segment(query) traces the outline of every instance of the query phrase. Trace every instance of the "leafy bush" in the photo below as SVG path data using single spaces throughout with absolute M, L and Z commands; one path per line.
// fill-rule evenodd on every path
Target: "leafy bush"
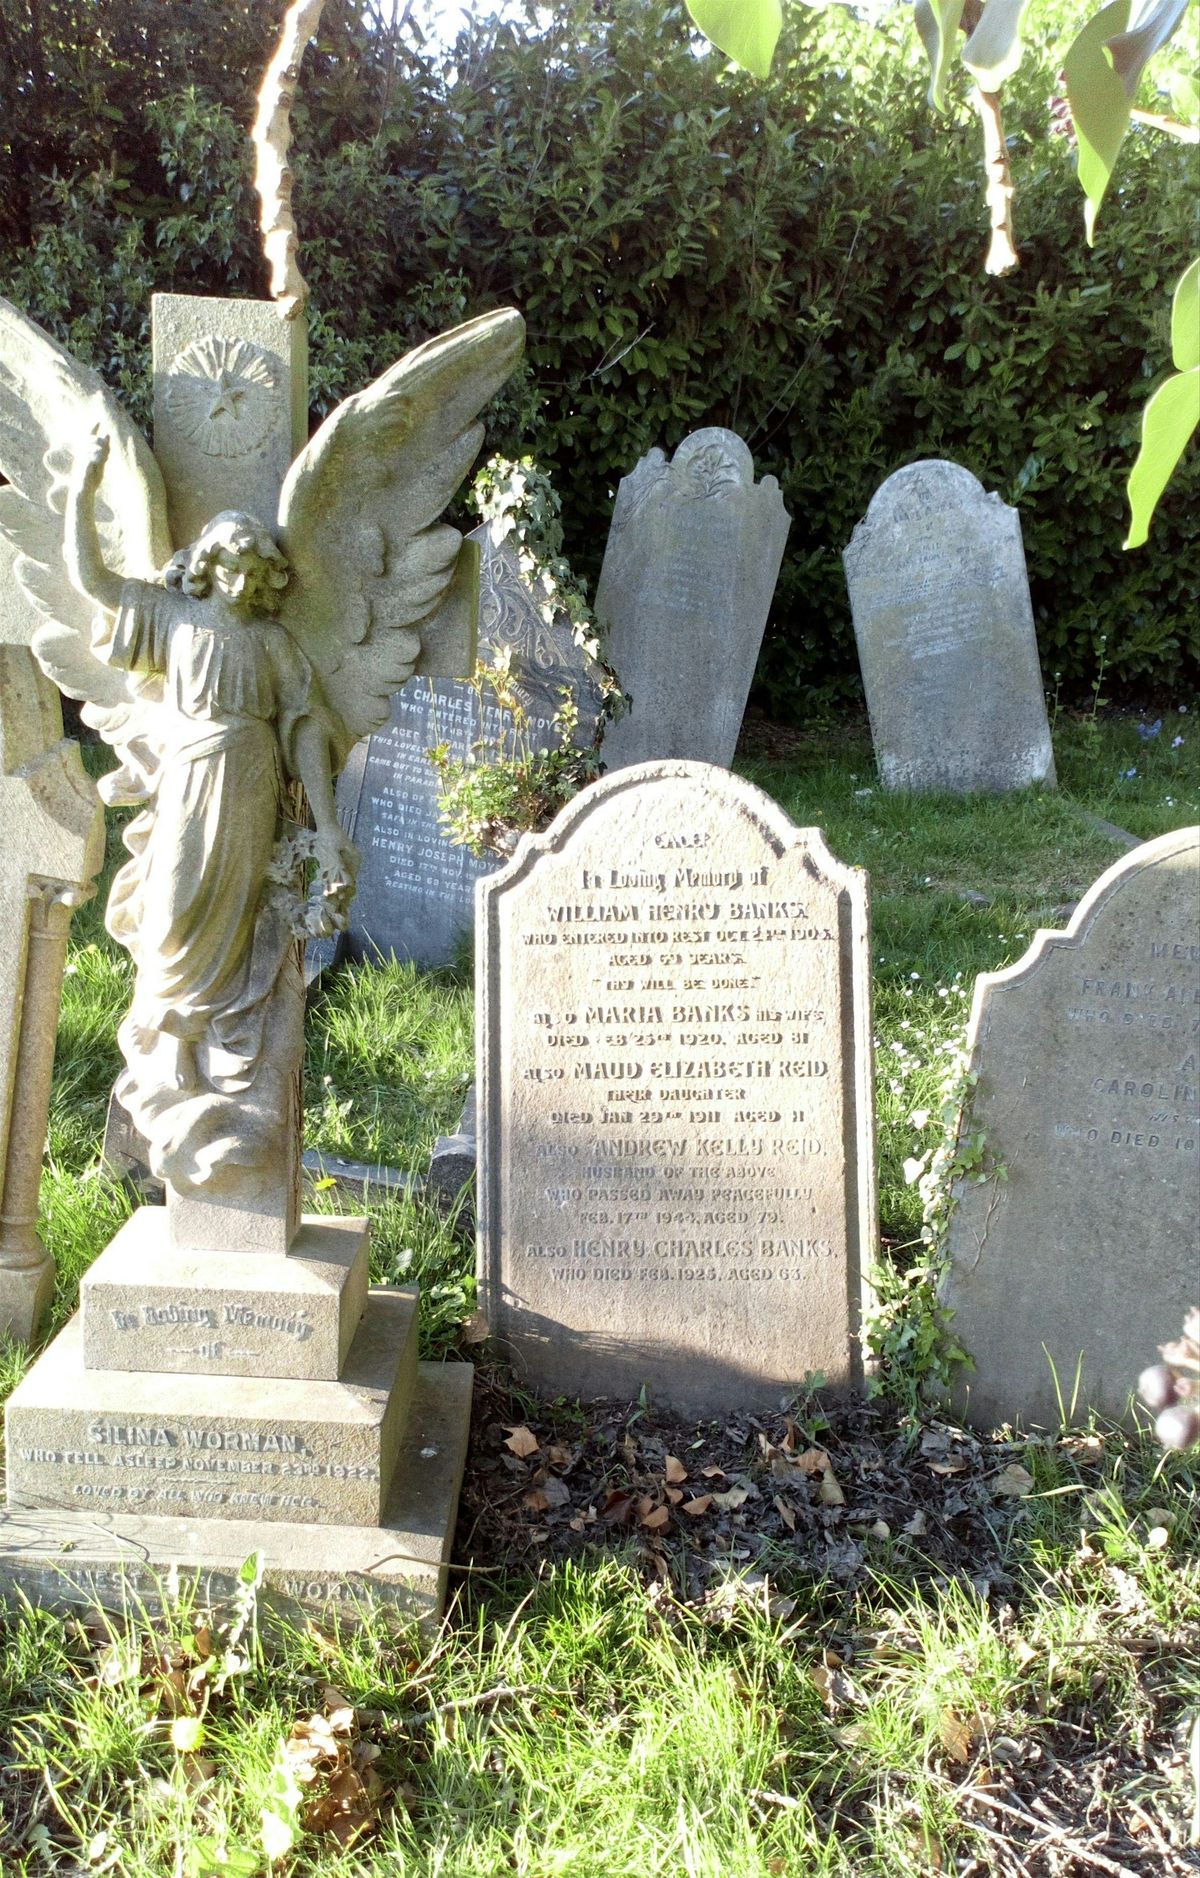
M 1084 247 L 1070 139 L 1047 133 L 1058 46 L 1043 45 L 1005 92 L 1024 267 L 997 280 L 981 272 L 988 227 L 978 185 L 977 128 L 964 108 L 951 135 L 928 119 L 916 36 L 905 16 L 866 26 L 841 10 L 798 10 L 768 86 L 697 52 L 681 6 L 664 0 L 561 0 L 542 22 L 469 21 L 441 72 L 364 26 L 348 0 L 332 0 L 297 106 L 296 207 L 312 298 L 312 387 L 318 413 L 432 330 L 500 302 L 520 305 L 530 326 L 527 363 L 494 407 L 490 447 L 538 460 L 563 496 L 566 554 L 586 579 L 598 572 L 616 480 L 654 443 L 670 449 L 700 424 L 728 424 L 748 439 L 760 474 L 776 474 L 795 519 L 757 677 L 758 701 L 787 716 L 857 695 L 857 668 L 840 554 L 880 480 L 920 456 L 948 455 L 1020 508 L 1046 678 L 1061 673 L 1063 697 L 1089 690 L 1104 634 L 1110 687 L 1176 686 L 1194 674 L 1197 655 L 1196 454 L 1167 490 L 1148 548 L 1125 555 L 1123 479 L 1134 456 L 1143 400 L 1168 362 L 1169 286 L 1187 258 L 1192 153 L 1146 128 L 1132 134 L 1094 251 Z M 24 113 L 8 145 L 31 241 L 0 240 L 0 290 L 19 300 L 145 408 L 148 290 L 262 291 L 242 126 L 278 10 L 204 0 L 215 32 L 195 38 L 195 7 L 154 0 L 158 61 L 77 52 L 92 85 L 93 115 L 112 135 L 65 135 L 66 99 L 51 87 L 44 123 Z M 117 13 L 116 0 L 83 9 L 47 6 L 55 32 L 69 16 Z M 175 29 L 186 13 L 194 38 L 186 67 Z M 149 0 L 124 0 L 145 39 Z M 0 0 L 11 41 L 23 7 Z

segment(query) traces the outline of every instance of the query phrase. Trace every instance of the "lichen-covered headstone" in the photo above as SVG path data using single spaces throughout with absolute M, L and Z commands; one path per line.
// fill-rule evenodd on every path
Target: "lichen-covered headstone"
M 354 958 L 394 955 L 426 967 L 449 964 L 472 929 L 475 884 L 501 864 L 451 842 L 438 813 L 441 782 L 426 753 L 442 742 L 461 760 L 478 743 L 513 754 L 518 748 L 510 714 L 457 679 L 415 679 L 395 695 L 389 724 L 354 749 L 337 789 L 339 814 L 362 856 L 344 949 Z M 581 735 L 589 736 L 600 703 L 592 668 L 565 621 L 548 624 L 522 575 L 514 549 L 484 525 L 467 537 L 480 549 L 479 655 L 489 661 L 497 650 L 510 653 L 516 693 L 529 717 L 526 738 L 530 749 L 548 748 L 559 741 L 554 721 L 565 687 L 580 699 Z
M 767 476 L 756 486 L 751 451 L 735 432 L 708 427 L 685 438 L 669 463 L 661 449 L 652 449 L 620 484 L 594 605 L 608 659 L 632 702 L 630 713 L 607 729 L 603 754 L 609 771 L 655 758 L 681 758 L 728 766 L 732 761 L 790 525 L 776 479 Z
M 970 1033 L 972 1071 L 979 1077 L 962 1128 L 983 1135 L 987 1179 L 963 1185 L 951 1218 L 945 1299 L 954 1310 L 953 1332 L 974 1358 L 975 1370 L 963 1376 L 958 1397 L 976 1423 L 1057 1423 L 1060 1406 L 1122 1416 L 1137 1377 L 1200 1297 L 1200 830 L 1193 827 L 1148 842 L 1117 862 L 1092 886 L 1063 932 L 1040 932 L 1017 965 L 977 981 Z
M 477 942 L 480 1271 L 483 1304 L 500 1347 L 539 1386 L 581 1395 L 636 1396 L 645 1384 L 656 1400 L 699 1415 L 779 1399 L 815 1371 L 842 1386 L 859 1379 L 862 1278 L 875 1238 L 866 876 L 834 860 L 817 829 L 799 829 L 758 789 L 716 767 L 663 761 L 604 776 L 566 807 L 546 834 L 526 837 L 506 870 L 481 884 Z
M 951 461 L 930 460 L 899 469 L 877 491 L 843 556 L 877 763 L 882 781 L 890 789 L 1002 792 L 1056 781 L 1018 513 Z

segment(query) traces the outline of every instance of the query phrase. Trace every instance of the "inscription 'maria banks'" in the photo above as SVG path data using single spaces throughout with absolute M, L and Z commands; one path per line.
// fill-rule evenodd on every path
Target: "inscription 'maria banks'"
M 1058 1421 L 1058 1389 L 1069 1400 L 1078 1386 L 1077 1411 L 1122 1416 L 1141 1369 L 1179 1325 L 1200 1291 L 1200 828 L 1163 836 L 1125 855 L 1094 884 L 1063 933 L 1040 932 L 1018 965 L 978 979 L 971 1026 L 972 1066 L 979 1079 L 964 1127 L 984 1132 L 989 1156 L 1005 1176 L 964 1188 L 951 1221 L 947 1301 L 955 1311 L 955 1334 L 976 1359 L 960 1390 L 975 1422 Z
M 767 1399 L 821 1369 L 833 1383 L 857 1380 L 862 1274 L 874 1231 L 866 877 L 832 859 L 818 830 L 798 830 L 759 790 L 715 767 L 669 761 L 629 769 L 595 783 L 564 810 L 548 834 L 525 839 L 511 865 L 479 888 L 480 1276 L 492 1329 L 530 1377 L 546 1387 L 586 1394 L 635 1394 L 647 1383 L 657 1399 L 698 1414 Z

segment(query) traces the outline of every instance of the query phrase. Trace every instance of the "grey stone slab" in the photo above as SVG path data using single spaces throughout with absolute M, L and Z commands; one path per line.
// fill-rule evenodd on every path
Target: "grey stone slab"
M 1142 845 L 1142 838 L 1095 814 L 1076 805 L 1076 811 L 1082 820 L 1098 832 L 1130 851 Z
M 80 1297 L 85 1365 L 91 1370 L 120 1370 L 337 1382 L 361 1319 L 367 1299 L 369 1223 L 366 1219 L 305 1216 L 288 1255 L 182 1253 L 168 1246 L 165 1208 L 145 1206 L 133 1214 L 81 1280 Z
M 1142 845 L 1103 874 L 1079 904 L 1065 932 L 1039 931 L 1024 958 L 1006 971 L 978 978 L 970 1030 L 971 1069 L 979 1078 L 962 1126 L 985 1135 L 987 1155 L 1005 1176 L 962 1186 L 950 1224 L 945 1300 L 955 1312 L 954 1333 L 975 1358 L 975 1371 L 962 1377 L 958 1402 L 980 1426 L 1008 1420 L 1057 1425 L 1056 1384 L 1076 1414 L 1123 1415 L 1138 1376 L 1200 1298 L 1200 830 L 1193 827 Z
M 510 866 L 480 887 L 477 978 L 479 1059 L 479 1270 L 481 1301 L 499 1345 L 530 1380 L 555 1392 L 636 1395 L 644 1384 L 660 1402 L 697 1414 L 776 1400 L 819 1370 L 835 1386 L 859 1382 L 863 1276 L 876 1243 L 866 875 L 834 860 L 817 829 L 799 829 L 755 787 L 715 767 L 664 761 L 605 776 L 568 804 L 546 834 L 524 838 Z
M 438 1137 L 433 1148 L 426 1183 L 426 1191 L 431 1199 L 447 1208 L 456 1206 L 466 1185 L 474 1183 L 477 1159 L 476 1088 L 473 1083 L 468 1090 L 458 1128 L 453 1135 Z
M 378 1290 L 368 1293 L 368 1305 L 340 1382 L 154 1374 L 85 1369 L 81 1321 L 78 1314 L 45 1351 L 10 1397 L 6 1409 L 8 1492 L 10 1505 L 276 1522 L 374 1524 L 382 1517 L 416 1371 L 416 1290 Z
M 459 1489 L 466 1455 L 473 1370 L 469 1364 L 420 1364 L 382 1525 L 272 1523 L 259 1527 L 239 1519 L 156 1516 L 98 1506 L 82 1512 L 0 1507 L 0 1589 L 22 1593 L 39 1608 L 101 1607 L 120 1613 L 136 1603 L 152 1612 L 172 1602 L 171 1581 L 195 1580 L 204 1603 L 221 1602 L 235 1590 L 239 1568 L 252 1550 L 264 1557 L 263 1608 L 295 1624 L 309 1612 L 352 1625 L 363 1608 L 376 1600 L 400 1614 L 435 1626 L 441 1616 Z
M 178 543 L 191 542 L 218 512 L 247 509 L 270 527 L 275 524 L 280 491 L 293 458 L 307 441 L 307 328 L 304 319 L 284 320 L 272 301 L 161 294 L 153 295 L 154 449 L 166 485 L 173 538 Z
M 876 757 L 882 782 L 889 789 L 1002 792 L 1056 780 L 1018 514 L 960 465 L 931 459 L 899 470 L 880 485 L 843 556 Z
M 422 1191 L 423 1183 L 419 1176 L 377 1163 L 365 1163 L 349 1160 L 318 1150 L 306 1150 L 302 1158 L 302 1170 L 313 1183 L 333 1182 L 337 1187 L 364 1199 L 401 1196 Z
M 426 752 L 442 742 L 463 759 L 480 739 L 516 750 L 509 714 L 490 704 L 482 708 L 469 686 L 451 679 L 413 678 L 395 696 L 389 725 L 355 747 L 338 783 L 338 815 L 363 855 L 344 948 L 350 958 L 395 957 L 429 967 L 450 964 L 472 931 L 475 883 L 500 865 L 450 843 L 440 824 L 437 800 L 441 785 Z M 523 580 L 513 550 L 480 527 L 467 538 L 481 547 L 479 656 L 489 658 L 493 649 L 510 652 L 518 695 L 529 717 L 529 747 L 544 748 L 558 741 L 552 722 L 564 685 L 583 695 L 582 715 L 598 710 L 599 695 L 587 660 L 565 623 L 548 624 Z
M 606 730 L 603 755 L 608 771 L 655 758 L 678 758 L 731 765 L 790 525 L 776 480 L 769 476 L 756 486 L 751 451 L 733 431 L 708 427 L 685 438 L 669 463 L 661 449 L 651 449 L 619 487 L 595 601 L 596 616 L 606 636 L 605 653 L 633 703 L 630 713 Z
M 401 1195 L 421 1191 L 423 1183 L 419 1176 L 381 1164 L 353 1161 L 315 1149 L 307 1149 L 301 1156 L 301 1173 L 312 1186 L 332 1181 L 338 1188 L 359 1198 Z M 148 1162 L 148 1145 L 115 1094 L 110 1097 L 101 1159 L 113 1176 L 131 1182 L 149 1205 L 163 1204 L 165 1188 L 153 1178 Z

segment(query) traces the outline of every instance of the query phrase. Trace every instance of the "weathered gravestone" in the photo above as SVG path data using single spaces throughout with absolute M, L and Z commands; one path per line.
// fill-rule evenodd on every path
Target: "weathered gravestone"
M 417 679 L 395 694 L 389 724 L 353 750 L 338 785 L 339 816 L 362 856 L 343 952 L 354 958 L 392 955 L 428 967 L 449 963 L 473 928 L 475 883 L 500 866 L 498 859 L 476 857 L 465 846 L 453 844 L 441 824 L 437 800 L 443 786 L 426 753 L 437 744 L 447 743 L 453 756 L 464 760 L 478 741 L 513 755 L 521 744 L 509 714 L 456 679 Z M 589 662 L 564 621 L 548 624 L 523 578 L 514 549 L 484 524 L 466 538 L 479 548 L 479 644 L 481 657 L 509 653 L 517 697 L 530 719 L 523 739 L 535 750 L 558 742 L 554 719 L 566 687 L 580 700 L 580 738 L 589 742 L 601 697 Z
M 368 1287 L 368 1220 L 299 1217 L 302 1026 L 299 938 L 345 914 L 353 861 L 333 806 L 335 756 L 384 719 L 389 696 L 415 668 L 462 670 L 469 646 L 445 642 L 441 609 L 459 561 L 460 536 L 435 523 L 483 438 L 476 414 L 517 362 L 523 329 L 517 315 L 500 311 L 427 343 L 334 413 L 291 467 L 272 440 L 307 404 L 293 380 L 302 350 L 280 330 L 276 356 L 255 362 L 273 328 L 239 302 L 192 302 L 185 339 L 158 348 L 157 437 L 168 479 L 105 387 L 7 303 L 0 302 L 0 470 L 16 491 L 3 519 L 22 552 L 17 572 L 41 616 L 32 644 L 41 665 L 87 706 L 121 760 L 106 782 L 107 799 L 136 806 L 106 918 L 135 961 L 133 1003 L 118 1035 L 126 1065 L 118 1089 L 167 1201 L 137 1209 L 83 1278 L 79 1309 L 6 1403 L 8 1505 L 0 1516 L 0 1576 L 40 1602 L 158 1597 L 167 1567 L 191 1569 L 211 1596 L 229 1590 L 262 1527 L 269 1596 L 353 1609 L 364 1590 L 424 1615 L 439 1608 L 467 1433 L 470 1366 L 418 1364 L 414 1290 Z M 227 509 L 169 563 L 169 504 L 188 468 L 181 427 L 208 501 Z M 315 826 L 298 824 L 296 783 L 306 790 Z
M 93 892 L 91 882 L 103 858 L 103 820 L 93 787 L 84 773 L 77 745 L 64 739 L 59 693 L 39 669 L 28 643 L 37 614 L 15 580 L 12 549 L 0 534 L 0 815 L 5 833 L 0 856 L 0 1334 L 25 1343 L 32 1338 L 53 1294 L 54 1267 L 37 1233 L 39 1187 L 70 911 Z
M 500 1345 L 537 1385 L 584 1395 L 635 1395 L 646 1384 L 657 1400 L 697 1415 L 774 1399 L 819 1370 L 832 1385 L 857 1382 L 863 1275 L 875 1241 L 867 879 L 835 861 L 817 829 L 797 829 L 763 793 L 717 767 L 663 761 L 600 779 L 569 804 L 546 834 L 526 837 L 506 870 L 481 885 L 478 929 L 479 1271 L 484 1309 Z
M 987 1158 L 1003 1175 L 963 1186 L 951 1218 L 945 1298 L 955 1312 L 954 1331 L 977 1365 L 961 1379 L 958 1398 L 976 1424 L 1058 1422 L 1058 1401 L 1119 1418 L 1137 1378 L 1200 1295 L 1200 828 L 1151 840 L 1116 863 L 1090 889 L 1063 933 L 1039 932 L 1024 958 L 1008 970 L 978 979 L 970 1029 L 971 1066 L 978 1079 L 962 1129 L 984 1134 Z
M 1018 514 L 984 489 L 970 472 L 948 461 L 930 460 L 898 470 L 877 491 L 843 555 L 874 746 L 881 779 L 888 789 L 1002 792 L 1056 780 Z
M 606 731 L 604 755 L 608 771 L 655 758 L 677 758 L 731 765 L 790 524 L 776 480 L 768 476 L 756 487 L 751 450 L 733 431 L 708 427 L 686 437 L 669 463 L 661 449 L 652 449 L 620 483 L 595 601 L 596 617 L 606 636 L 605 653 L 632 701 L 630 712 Z

